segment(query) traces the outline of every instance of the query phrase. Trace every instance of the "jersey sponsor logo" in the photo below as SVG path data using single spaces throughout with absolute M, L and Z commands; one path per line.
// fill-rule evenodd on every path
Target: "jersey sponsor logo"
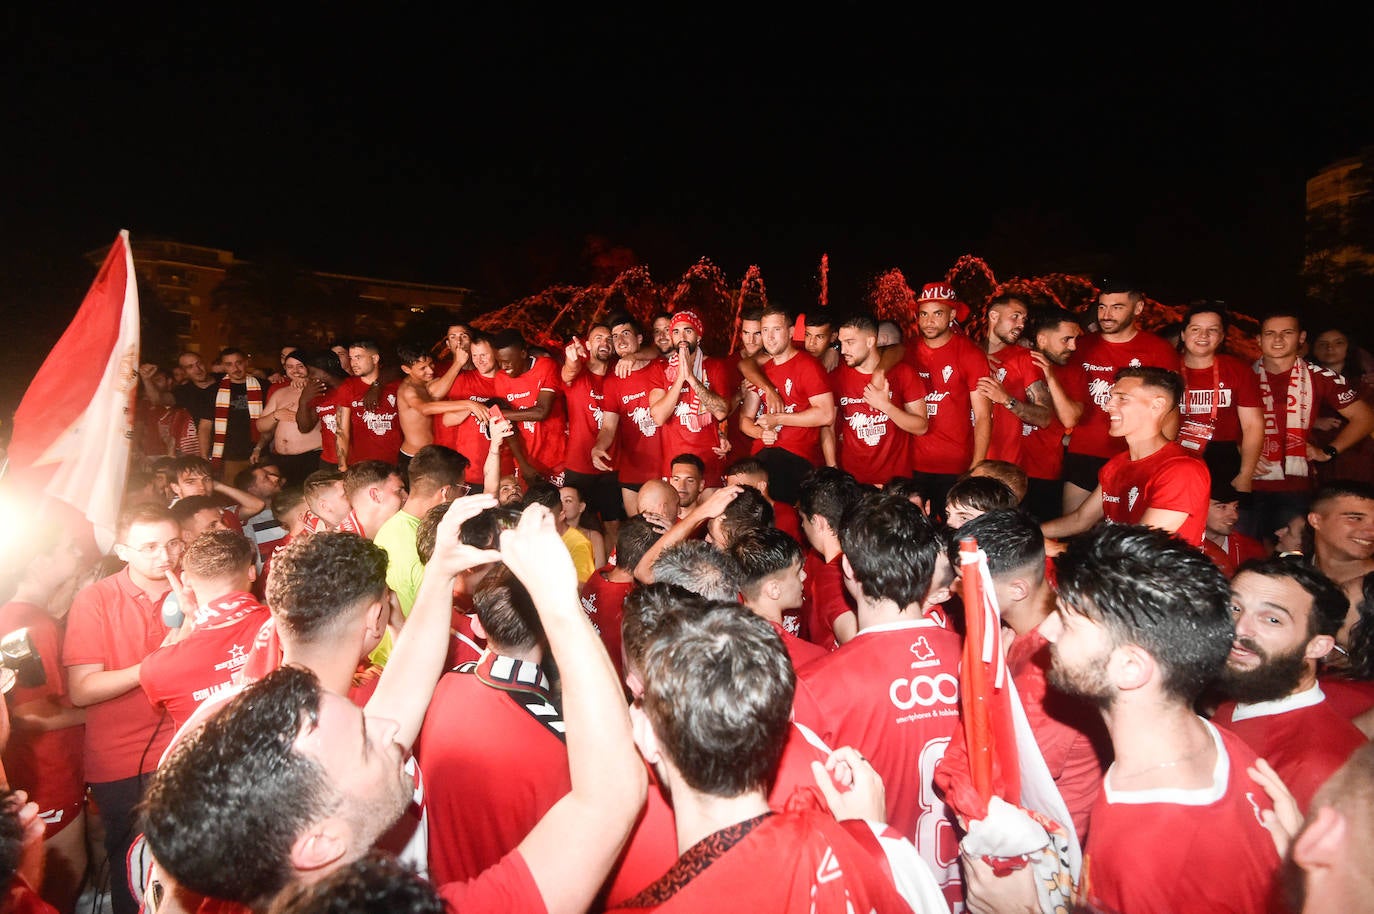
M 217 671 L 224 670 L 236 670 L 243 666 L 246 662 L 247 657 L 245 648 L 241 645 L 235 644 L 230 647 L 228 659 L 215 665 L 213 669 Z
M 624 396 L 621 397 L 622 405 L 627 405 L 632 401 L 646 396 L 645 391 L 633 394 Z
M 1105 503 L 1118 504 L 1121 500 L 1120 496 L 1109 494 L 1104 491 L 1102 497 L 1102 498 Z
M 1128 511 L 1133 511 L 1136 502 L 1139 496 L 1139 486 L 1132 486 L 1128 493 L 1127 499 Z
M 862 444 L 872 447 L 876 447 L 887 432 L 887 416 L 882 414 L 874 415 L 868 413 L 852 412 L 845 415 L 845 421 Z
M 1110 374 L 1114 374 L 1117 369 L 1117 366 L 1107 365 L 1098 365 L 1084 362 L 1081 366 L 1082 370 L 1089 372 L 1097 372 Z
M 898 678 L 890 684 L 889 697 L 893 705 L 901 710 L 910 710 L 918 705 L 927 708 L 940 704 L 952 706 L 957 704 L 959 696 L 958 679 L 949 673 L 940 673 L 934 676 L 918 675 L 909 678 Z

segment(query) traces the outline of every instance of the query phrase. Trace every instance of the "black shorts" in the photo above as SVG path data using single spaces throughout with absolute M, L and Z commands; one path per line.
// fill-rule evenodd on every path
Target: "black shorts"
M 577 489 L 588 507 L 594 511 L 603 522 L 624 520 L 626 516 L 621 489 L 622 485 L 618 480 L 614 472 L 586 474 L 568 469 L 564 473 L 563 484 Z
M 1102 458 L 1089 455 L 1077 454 L 1069 452 L 1064 457 L 1062 476 L 1064 482 L 1071 483 L 1088 492 L 1092 492 L 1099 484 L 1099 473 L 1110 458 Z

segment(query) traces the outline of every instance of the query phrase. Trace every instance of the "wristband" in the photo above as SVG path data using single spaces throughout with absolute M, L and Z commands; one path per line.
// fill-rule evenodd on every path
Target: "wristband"
M 1009 397 L 1007 402 L 1003 405 L 1010 411 L 1014 411 L 1018 404 L 1018 400 L 1013 397 Z
M 1341 453 L 1332 445 L 1328 445 L 1322 449 L 1329 459 L 1334 459 Z

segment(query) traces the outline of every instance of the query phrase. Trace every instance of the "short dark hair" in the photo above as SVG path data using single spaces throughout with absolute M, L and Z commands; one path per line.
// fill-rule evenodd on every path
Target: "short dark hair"
M 396 350 L 400 366 L 408 367 L 420 360 L 426 358 L 432 359 L 432 355 L 428 349 L 412 342 L 406 342 L 398 345 Z
M 761 321 L 765 311 L 764 307 L 759 305 L 750 305 L 742 309 L 740 313 L 740 321 Z
M 774 508 L 758 490 L 745 485 L 737 496 L 727 504 L 719 516 L 720 531 L 722 542 L 717 545 L 727 549 L 740 536 L 749 531 L 773 526 L 775 516 Z
M 1223 336 L 1230 325 L 1230 311 L 1224 302 L 1216 301 L 1203 301 L 1191 305 L 1184 314 L 1181 324 L 1181 328 L 1186 328 L 1193 318 L 1199 314 L 1214 313 L 1220 318 Z
M 1104 626 L 1116 644 L 1132 643 L 1147 651 L 1161 668 L 1164 692 L 1190 705 L 1221 670 L 1235 637 L 1229 585 L 1219 568 L 1199 550 L 1161 530 L 1140 525 L 1104 524 L 1073 538 L 1056 561 L 1056 584 L 1061 601 L 1076 613 Z
M 1024 500 L 1028 486 L 1028 473 L 1019 465 L 1009 461 L 985 458 L 966 471 L 961 478 L 980 476 L 995 479 L 1007 486 L 1016 497 L 1017 504 Z
M 301 884 L 291 888 L 273 902 L 268 914 L 361 914 L 374 911 L 391 911 L 409 914 L 443 914 L 447 910 L 435 887 L 411 868 L 386 852 L 374 850 L 363 857 L 335 870 L 317 882 Z
M 738 459 L 727 465 L 722 472 L 723 477 L 734 475 L 760 475 L 767 479 L 769 474 L 764 464 L 756 458 L 751 456 L 746 456 Z
M 1061 307 L 1043 307 L 1033 310 L 1030 319 L 1029 334 L 1032 340 L 1037 333 L 1056 330 L 1061 324 L 1068 323 L 1082 328 L 1082 323 L 1078 315 Z
M 814 309 L 808 309 L 805 313 L 803 319 L 803 325 L 813 327 L 828 326 L 832 325 L 834 318 L 832 311 L 827 307 L 819 307 Z
M 731 557 L 724 552 L 701 540 L 686 540 L 667 548 L 658 556 L 653 565 L 654 580 L 675 584 L 709 599 L 726 601 L 738 599 L 739 585 L 739 571 Z
M 504 529 L 513 529 L 520 519 L 520 509 L 513 506 L 496 506 L 487 509 L 464 522 L 459 528 L 459 538 L 462 543 L 481 549 L 498 549 L 500 532 Z M 422 564 L 428 564 L 435 547 L 438 526 L 449 509 L 450 504 L 439 504 L 430 509 L 417 527 L 416 542 L 417 554 Z
M 183 570 L 202 578 L 219 578 L 231 574 L 244 572 L 255 564 L 256 546 L 240 533 L 230 530 L 212 530 L 202 534 L 186 548 L 182 560 Z M 203 593 L 202 598 L 215 596 Z
M 766 527 L 743 532 L 731 545 L 729 551 L 741 571 L 740 589 L 749 600 L 756 599 L 765 580 L 801 561 L 803 557 L 802 549 L 793 537 L 775 527 Z
M 812 470 L 801 481 L 796 509 L 799 514 L 808 517 L 820 516 L 826 519 L 832 528 L 838 533 L 846 511 L 863 498 L 867 490 L 852 474 L 834 467 L 822 466 Z
M 313 671 L 287 664 L 245 689 L 196 730 L 181 739 L 154 773 L 141 807 L 145 838 L 155 858 L 180 885 L 204 895 L 258 908 L 293 880 L 291 847 L 304 830 L 330 812 L 337 795 L 319 764 L 294 748 L 302 728 L 318 725 L 323 690 Z M 236 862 L 226 867 L 225 858 Z
M 780 304 L 770 302 L 762 307 L 760 320 L 765 317 L 774 315 L 783 317 L 785 324 L 791 324 L 794 319 L 793 312 L 784 306 Z
M 896 476 L 885 483 L 882 489 L 882 493 L 909 499 L 918 497 L 923 505 L 927 505 L 929 501 L 929 492 L 923 484 L 911 476 Z
M 670 468 L 675 465 L 680 464 L 688 465 L 694 467 L 704 479 L 705 473 L 705 463 L 698 455 L 688 452 L 684 452 L 676 455 L 669 462 Z
M 539 504 L 547 508 L 557 516 L 562 510 L 561 494 L 558 488 L 543 479 L 536 479 L 525 493 L 522 500 L 522 506 L 527 507 L 534 504 Z
M 469 462 L 468 458 L 451 448 L 437 444 L 428 444 L 417 450 L 407 468 L 409 487 L 412 492 L 431 495 L 448 486 L 454 486 L 463 481 Z
M 193 472 L 197 475 L 208 476 L 213 476 L 213 466 L 209 460 L 196 455 L 184 455 L 175 458 L 169 469 L 174 483 L 183 474 Z
M 628 665 L 640 669 L 649 645 L 663 627 L 666 619 L 678 612 L 703 613 L 709 604 L 706 599 L 677 585 L 661 581 L 636 587 L 623 600 L 621 625 L 622 647 Z
M 303 488 L 295 487 L 287 487 L 272 495 L 270 505 L 273 517 L 280 521 L 290 512 L 305 502 Z
M 343 481 L 343 475 L 334 470 L 322 469 L 311 473 L 304 479 L 302 492 L 303 496 L 307 501 L 318 497 L 320 493 L 334 484 Z
M 1319 486 L 1312 498 L 1309 508 L 1309 513 L 1321 513 L 1330 502 L 1342 497 L 1353 497 L 1361 499 L 1374 501 L 1374 485 L 1362 481 L 1350 479 L 1332 479 Z
M 297 350 L 295 356 L 309 368 L 313 368 L 324 372 L 337 379 L 346 377 L 338 356 L 331 348 L 324 350 L 313 350 L 306 353 Z
M 368 338 L 364 338 L 351 341 L 346 346 L 347 349 L 360 348 L 368 351 L 380 357 L 382 353 L 381 348 L 376 340 Z
M 539 645 L 544 637 L 542 626 L 528 591 L 509 569 L 502 565 L 481 581 L 473 592 L 474 609 L 491 645 L 500 652 L 523 651 Z
M 775 775 L 789 732 L 796 677 L 779 635 L 765 621 L 737 604 L 718 602 L 699 615 L 680 613 L 670 616 L 646 652 L 641 671 L 645 684 L 643 706 L 660 744 L 689 787 L 710 796 L 735 797 L 752 790 L 767 789 Z
M 622 312 L 613 312 L 607 319 L 607 323 L 613 332 L 615 327 L 623 325 L 629 326 L 634 333 L 642 337 L 644 332 L 641 323 L 628 313 Z
M 197 514 L 205 510 L 214 510 L 218 512 L 223 510 L 222 504 L 216 497 L 208 495 L 196 495 L 178 499 L 170 509 L 171 518 L 180 526 L 184 526 Z
M 952 536 L 946 550 L 952 568 L 960 568 L 960 540 L 970 537 L 976 540 L 979 549 L 987 555 L 989 573 L 993 578 L 1023 569 L 1032 569 L 1036 581 L 1043 580 L 1045 573 L 1045 541 L 1039 523 L 1026 512 L 1013 509 L 993 509 L 969 521 Z
M 335 629 L 340 622 L 368 604 L 383 598 L 386 592 L 387 553 L 371 541 L 352 533 L 320 532 L 291 542 L 275 555 L 267 587 L 267 602 L 279 627 L 304 642 L 314 642 Z
M 1173 370 L 1152 366 L 1130 366 L 1119 369 L 1115 374 L 1114 381 L 1130 378 L 1140 379 L 1143 385 L 1165 392 L 1171 401 L 1171 408 L 1177 408 L 1182 399 L 1184 387 L 1182 377 Z
M 1306 563 L 1292 559 L 1272 556 L 1246 561 L 1237 568 L 1236 575 L 1243 573 L 1252 573 L 1268 578 L 1288 578 L 1297 584 L 1310 596 L 1312 603 L 1307 629 L 1308 639 L 1321 635 L 1334 636 L 1344 623 L 1350 603 L 1341 588 L 1328 577 Z
M 222 360 L 226 357 L 232 355 L 237 355 L 247 359 L 249 355 L 239 347 L 231 347 L 222 348 L 218 354 L 217 360 Z
M 862 333 L 877 335 L 878 325 L 873 315 L 866 312 L 857 312 L 851 314 L 842 321 L 837 329 L 851 328 Z
M 900 608 L 920 605 L 929 593 L 939 552 L 943 546 L 927 516 L 907 498 L 882 492 L 876 492 L 864 497 L 847 513 L 839 531 L 840 544 L 863 594 L 871 600 L 890 600 Z
M 650 523 L 643 516 L 637 515 L 620 523 L 615 545 L 617 565 L 622 568 L 633 570 L 661 536 L 659 530 Z
M 1018 503 L 1015 493 L 1006 485 L 999 480 L 989 476 L 968 476 L 961 478 L 952 485 L 946 496 L 946 514 L 952 504 L 981 513 L 1001 509 L 1014 509 Z
M 1300 333 L 1305 331 L 1303 316 L 1294 309 L 1283 307 L 1268 309 L 1260 317 L 1258 321 L 1259 330 L 1262 334 L 1264 324 L 1273 319 L 1287 318 L 1296 321 Z
M 496 333 L 493 337 L 491 343 L 492 347 L 497 350 L 509 348 L 526 349 L 527 345 L 523 335 L 517 330 L 507 328 Z

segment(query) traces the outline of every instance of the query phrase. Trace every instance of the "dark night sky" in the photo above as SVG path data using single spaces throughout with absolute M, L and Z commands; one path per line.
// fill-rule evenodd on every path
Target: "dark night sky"
M 1155 19 L 1102 19 L 1101 7 L 1070 22 L 1002 19 L 987 5 L 968 19 L 841 13 L 757 17 L 674 6 L 594 19 L 519 7 L 474 13 L 460 5 L 440 19 L 414 13 L 352 17 L 322 6 L 312 22 L 222 8 L 158 22 L 10 12 L 4 168 L 3 267 L 13 276 L 84 270 L 79 254 L 108 242 L 119 228 L 229 249 L 247 258 L 284 254 L 317 269 L 525 292 L 542 277 L 581 281 L 583 239 L 596 234 L 629 248 L 665 283 L 707 255 L 735 281 L 755 262 L 774 296 L 811 297 L 821 253 L 830 253 L 832 299 L 855 298 L 874 272 L 900 266 L 913 284 L 937 278 L 962 253 L 983 255 L 1001 278 L 1066 269 L 1129 272 L 1162 301 L 1217 296 L 1254 310 L 1297 294 L 1305 181 L 1321 166 L 1374 142 L 1367 35 L 1351 21 L 1304 22 L 1246 11 L 1244 22 L 1160 12 Z M 0 296 L 8 309 L 43 296 L 34 282 Z

